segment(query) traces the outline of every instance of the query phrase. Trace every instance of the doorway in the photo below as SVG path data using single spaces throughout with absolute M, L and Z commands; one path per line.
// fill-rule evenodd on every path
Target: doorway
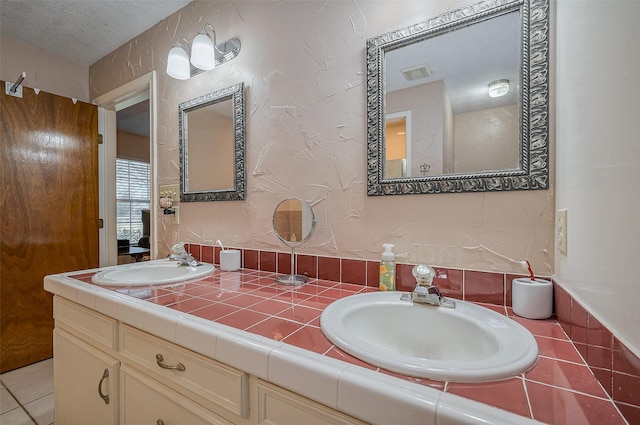
M 157 226 L 156 213 L 157 208 L 156 181 L 156 160 L 157 156 L 156 147 L 156 79 L 155 70 L 95 99 L 94 103 L 98 106 L 98 129 L 104 141 L 99 150 L 100 184 L 100 215 L 103 220 L 103 227 L 100 231 L 100 267 L 118 264 L 118 216 L 116 206 L 116 159 L 118 155 L 118 113 L 126 111 L 130 108 L 136 109 L 137 105 L 146 103 L 148 107 L 148 141 L 150 185 L 149 200 L 149 251 L 148 256 L 152 259 L 157 257 Z M 137 245 L 140 239 L 131 241 Z
M 151 186 L 150 169 L 149 114 L 149 99 L 145 100 L 116 112 L 117 130 L 116 171 L 116 222 L 118 253 L 118 264 L 123 264 L 150 259 L 150 202 Z
M 387 114 L 385 117 L 385 135 L 386 145 L 384 163 L 384 178 L 389 179 L 411 177 L 411 111 L 397 112 L 399 113 Z

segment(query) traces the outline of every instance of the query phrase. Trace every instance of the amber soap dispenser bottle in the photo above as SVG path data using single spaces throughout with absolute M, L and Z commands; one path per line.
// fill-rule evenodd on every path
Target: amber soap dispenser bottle
M 379 289 L 382 291 L 394 291 L 395 289 L 396 272 L 395 255 L 392 250 L 395 245 L 389 244 L 383 244 L 384 252 L 383 250 L 380 268 Z

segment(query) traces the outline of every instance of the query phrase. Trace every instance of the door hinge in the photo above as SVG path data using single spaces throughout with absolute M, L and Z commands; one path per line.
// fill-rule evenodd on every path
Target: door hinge
M 104 221 L 103 219 L 99 219 L 98 222 L 98 227 L 99 229 L 103 229 L 104 227 Z
M 103 136 L 102 134 L 98 134 L 98 144 L 103 144 Z

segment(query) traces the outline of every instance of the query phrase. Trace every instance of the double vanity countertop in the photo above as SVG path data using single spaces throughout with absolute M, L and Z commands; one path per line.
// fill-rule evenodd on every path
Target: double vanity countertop
M 102 268 L 47 276 L 43 282 L 47 291 L 211 358 L 249 373 L 332 408 L 373 424 L 410 424 L 433 425 L 468 424 L 510 424 L 547 423 L 556 425 L 627 424 L 556 320 L 537 321 L 515 317 L 510 308 L 486 304 L 482 305 L 512 318 L 528 328 L 536 338 L 540 354 L 536 366 L 523 374 L 501 381 L 482 383 L 456 383 L 409 377 L 386 371 L 352 357 L 335 346 L 324 335 L 320 327 L 320 316 L 327 305 L 343 297 L 378 290 L 366 286 L 313 279 L 307 284 L 296 288 L 275 283 L 276 274 L 246 269 L 235 272 L 223 272 L 217 269 L 206 278 L 174 284 L 124 287 L 99 286 L 91 283 L 91 277 Z M 407 323 L 419 332 L 429 332 L 427 324 Z

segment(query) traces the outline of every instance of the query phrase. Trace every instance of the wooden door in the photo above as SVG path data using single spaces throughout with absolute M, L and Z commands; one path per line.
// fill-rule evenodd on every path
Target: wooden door
M 6 95 L 1 81 L 0 106 L 0 347 L 0 373 L 52 357 L 53 339 L 52 295 L 43 290 L 43 277 L 49 274 L 98 267 L 98 213 L 97 106 L 42 92 L 36 95 L 33 89 L 24 87 L 22 99 Z

